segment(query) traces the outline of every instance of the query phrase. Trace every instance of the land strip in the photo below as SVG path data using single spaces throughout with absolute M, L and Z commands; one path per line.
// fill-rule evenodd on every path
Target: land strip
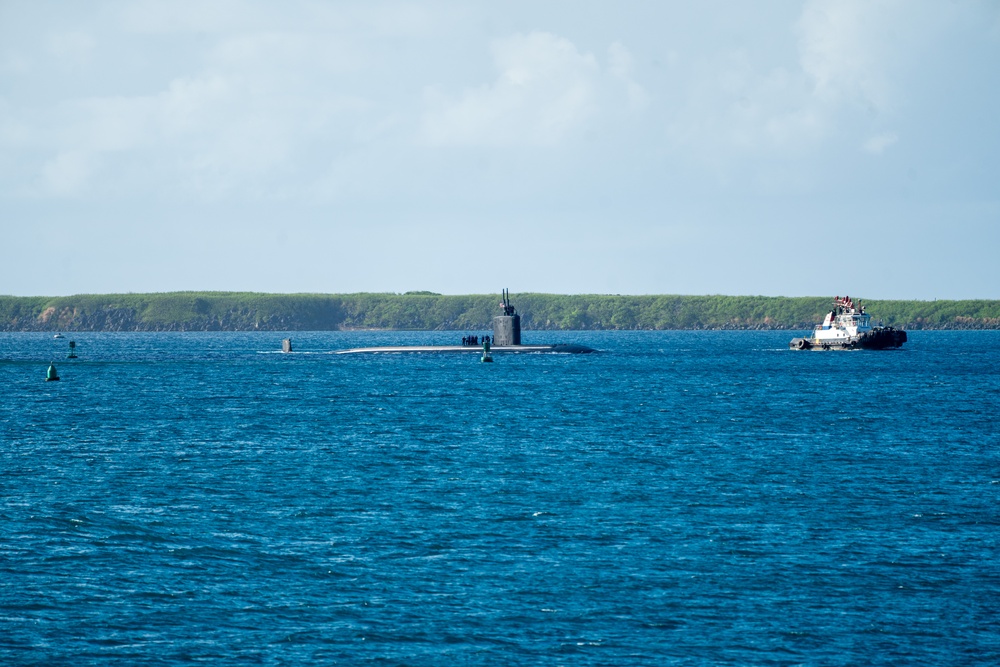
M 426 292 L 331 294 L 281 294 L 222 292 L 176 292 L 168 293 L 88 295 L 53 297 L 0 296 L 0 331 L 179 331 L 426 330 L 484 331 L 490 329 L 492 317 L 498 313 L 499 295 L 443 295 Z M 513 301 L 522 318 L 522 328 L 533 330 L 809 329 L 831 309 L 830 297 L 691 296 L 681 295 L 563 295 L 530 293 L 515 295 Z M 910 329 L 1000 329 L 1000 300 L 939 300 L 933 301 L 863 300 L 868 312 L 888 325 Z

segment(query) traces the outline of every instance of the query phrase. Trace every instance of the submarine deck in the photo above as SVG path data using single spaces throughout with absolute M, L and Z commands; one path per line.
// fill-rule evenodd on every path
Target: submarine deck
M 415 352 L 432 353 L 482 353 L 484 348 L 477 346 L 464 346 L 460 345 L 446 346 L 390 346 L 355 348 L 335 351 L 335 354 L 370 353 L 411 353 Z M 591 353 L 597 351 L 592 348 L 574 344 L 556 344 L 554 345 L 529 345 L 495 346 L 490 348 L 490 353 L 557 353 L 572 354 Z

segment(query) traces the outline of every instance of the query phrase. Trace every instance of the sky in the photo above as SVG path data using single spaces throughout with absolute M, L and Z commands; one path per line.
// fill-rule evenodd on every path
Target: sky
M 517 292 L 806 296 L 854 295 L 874 299 L 999 299 L 1000 289 L 1000 4 L 994 0 L 663 1 L 331 1 L 169 0 L 90 1 L 0 0 L 0 294 L 29 296 L 191 290 L 326 293 L 432 291 L 451 295 Z

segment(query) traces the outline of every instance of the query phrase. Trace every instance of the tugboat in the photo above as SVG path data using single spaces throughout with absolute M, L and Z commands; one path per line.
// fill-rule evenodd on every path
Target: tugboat
M 872 326 L 871 318 L 859 301 L 857 305 L 849 296 L 842 297 L 837 296 L 834 301 L 834 309 L 827 314 L 822 324 L 816 326 L 811 337 L 792 339 L 788 345 L 792 349 L 844 350 L 849 349 L 875 349 L 898 348 L 907 341 L 906 331 L 892 327 Z

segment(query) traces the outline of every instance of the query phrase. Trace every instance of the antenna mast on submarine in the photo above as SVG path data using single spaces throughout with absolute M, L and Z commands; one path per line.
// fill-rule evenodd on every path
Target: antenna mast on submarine
M 505 316 L 512 316 L 516 314 L 516 309 L 510 305 L 509 292 L 508 288 L 502 291 L 502 305 Z

